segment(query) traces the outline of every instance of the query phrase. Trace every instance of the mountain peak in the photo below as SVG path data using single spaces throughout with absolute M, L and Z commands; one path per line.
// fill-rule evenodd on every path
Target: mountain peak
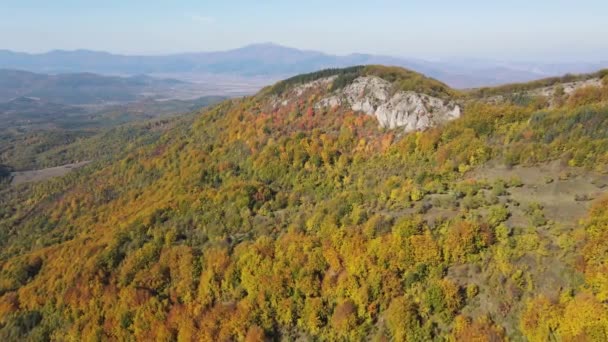
M 238 48 L 230 51 L 242 53 L 254 53 L 266 56 L 270 55 L 275 56 L 279 58 L 283 57 L 296 58 L 300 58 L 304 57 L 309 58 L 316 58 L 319 56 L 326 56 L 324 53 L 316 51 L 308 50 L 303 50 L 278 44 L 271 42 L 265 42 L 261 43 L 257 43 Z
M 244 48 L 250 48 L 254 47 L 263 48 L 288 48 L 288 47 L 272 42 L 258 42 L 260 43 L 255 43 L 249 44 L 243 47 Z

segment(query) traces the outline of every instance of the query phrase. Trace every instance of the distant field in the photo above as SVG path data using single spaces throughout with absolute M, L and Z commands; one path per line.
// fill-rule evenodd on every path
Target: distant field
M 84 166 L 90 163 L 90 161 L 83 161 L 83 162 L 68 164 L 56 167 L 42 169 L 38 170 L 26 171 L 14 172 L 10 175 L 14 178 L 12 178 L 12 185 L 17 185 L 22 183 L 31 182 L 42 181 L 54 177 L 58 177 L 63 176 L 73 170 Z

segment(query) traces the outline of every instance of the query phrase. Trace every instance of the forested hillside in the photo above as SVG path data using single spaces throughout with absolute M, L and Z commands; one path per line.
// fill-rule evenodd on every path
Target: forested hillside
M 520 85 L 493 91 L 457 92 L 437 81 L 397 68 L 365 67 L 310 74 L 282 82 L 251 97 L 229 100 L 158 131 L 146 143 L 126 145 L 115 160 L 92 164 L 65 177 L 14 187 L 0 185 L 0 340 L 262 341 L 266 340 L 483 341 L 521 340 L 538 341 L 608 341 L 608 194 L 608 75 L 598 72 L 599 84 L 540 96 L 526 92 L 534 87 Z M 401 91 L 417 92 L 461 103 L 463 116 L 419 133 L 380 128 L 375 118 L 343 106 L 318 107 L 319 99 L 362 76 L 381 77 Z M 331 83 L 313 83 L 333 75 Z

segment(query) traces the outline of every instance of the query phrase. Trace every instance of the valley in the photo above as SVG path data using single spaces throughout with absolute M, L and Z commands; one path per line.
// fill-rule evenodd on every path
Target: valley
M 172 99 L 171 96 L 191 97 L 195 90 L 182 88 L 177 95 L 163 85 L 155 85 L 163 95 L 138 93 L 145 82 L 153 84 L 167 82 L 144 77 L 130 79 L 95 75 L 66 75 L 56 76 L 56 80 L 48 80 L 51 76 L 4 70 L 0 72 L 2 80 L 0 94 L 21 96 L 5 101 L 0 100 L 0 162 L 13 170 L 19 171 L 52 167 L 89 159 L 101 153 L 92 149 L 83 155 L 71 156 L 69 151 L 75 149 L 83 150 L 88 143 L 110 135 L 112 131 L 120 127 L 138 126 L 142 122 L 168 120 L 202 107 L 224 100 L 226 97 L 217 95 L 199 96 L 188 99 Z M 117 143 L 124 141 L 126 137 L 118 137 Z M 72 92 L 73 87 L 78 87 L 80 93 Z M 17 94 L 9 93 L 15 88 L 19 89 Z M 4 74 L 13 75 L 7 78 Z

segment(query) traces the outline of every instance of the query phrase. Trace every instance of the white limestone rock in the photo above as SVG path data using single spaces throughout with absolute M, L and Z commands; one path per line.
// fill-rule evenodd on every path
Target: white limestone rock
M 452 101 L 447 101 L 424 94 L 411 91 L 395 91 L 389 82 L 378 77 L 372 76 L 356 78 L 353 83 L 321 100 L 316 104 L 316 108 L 323 108 L 347 105 L 354 111 L 360 111 L 377 118 L 380 125 L 387 128 L 402 128 L 406 132 L 418 130 L 424 130 L 443 122 L 455 119 L 461 116 L 460 106 Z

